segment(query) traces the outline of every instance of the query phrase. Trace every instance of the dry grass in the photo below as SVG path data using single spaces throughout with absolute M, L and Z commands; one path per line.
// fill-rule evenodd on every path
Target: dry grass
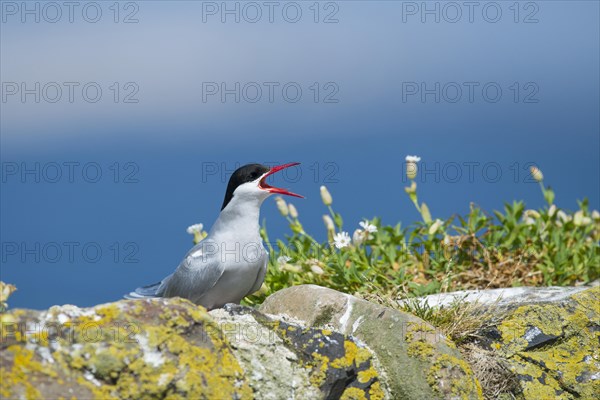
M 481 332 L 496 326 L 502 318 L 502 314 L 498 312 L 497 304 L 498 298 L 494 304 L 483 306 L 476 301 L 468 303 L 462 299 L 458 299 L 448 306 L 442 307 L 434 307 L 418 299 L 410 299 L 399 303 L 394 297 L 377 295 L 370 293 L 361 295 L 364 299 L 417 316 L 433 325 L 454 342 L 465 359 L 471 366 L 483 389 L 485 399 L 493 400 L 500 399 L 510 400 L 516 398 L 514 394 L 520 391 L 517 379 L 506 366 L 502 359 L 493 351 L 484 349 L 476 344 L 477 340 L 482 338 Z
M 520 390 L 519 382 L 513 373 L 507 368 L 502 359 L 497 356 L 493 351 L 486 350 L 472 343 L 468 343 L 458 347 L 465 359 L 471 366 L 483 389 L 484 398 L 489 400 L 504 399 L 516 399 L 514 393 L 518 393 Z

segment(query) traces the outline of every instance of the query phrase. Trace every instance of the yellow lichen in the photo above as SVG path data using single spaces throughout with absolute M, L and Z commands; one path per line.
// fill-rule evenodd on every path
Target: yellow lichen
M 377 381 L 372 384 L 370 389 L 369 390 L 369 394 L 370 400 L 382 400 L 385 398 L 385 394 L 379 382 Z
M 367 398 L 363 390 L 354 387 L 350 387 L 345 389 L 345 390 L 340 398 L 342 400 L 367 400 Z
M 245 380 L 243 370 L 233 355 L 227 341 L 204 309 L 186 301 L 174 299 L 169 306 L 165 308 L 160 317 L 166 322 L 153 325 L 144 320 L 149 308 L 156 307 L 155 303 L 132 302 L 123 307 L 116 304 L 103 305 L 95 308 L 94 312 L 71 318 L 72 336 L 67 340 L 59 338 L 58 350 L 51 354 L 55 362 L 52 368 L 41 369 L 32 359 L 32 354 L 21 345 L 9 347 L 6 351 L 14 352 L 14 362 L 8 371 L 2 370 L 3 378 L 7 376 L 9 385 L 2 385 L 2 396 L 7 397 L 13 389 L 24 390 L 27 398 L 38 398 L 42 397 L 24 377 L 36 372 L 53 373 L 57 371 L 69 371 L 72 380 L 89 391 L 96 398 L 106 398 L 135 399 L 142 393 L 149 397 L 164 398 L 252 398 L 252 390 Z M 141 328 L 136 331 L 129 330 L 127 335 L 120 335 L 118 327 L 124 324 L 132 324 Z M 197 334 L 189 337 L 181 336 L 193 324 L 202 325 Z M 98 340 L 90 340 L 90 327 L 97 328 Z M 47 346 L 47 340 L 40 340 L 36 346 Z M 146 360 L 147 351 L 155 353 L 150 359 Z M 51 316 L 61 310 L 52 310 Z M 75 343 L 80 347 L 73 347 Z
M 358 372 L 358 378 L 357 378 L 360 383 L 366 383 L 370 381 L 370 380 L 374 378 L 378 378 L 378 373 L 373 368 L 369 368 L 369 369 L 361 371 Z
M 12 345 L 5 350 L 13 355 L 13 363 L 9 369 L 2 367 L 0 370 L 0 374 L 2 381 L 0 392 L 3 398 L 10 398 L 17 397 L 17 393 L 23 390 L 26 398 L 41 398 L 41 394 L 35 386 L 35 380 L 34 375 L 42 374 L 53 378 L 57 377 L 57 372 L 34 359 L 34 352 L 19 345 Z
M 316 363 L 316 367 L 311 374 L 309 379 L 312 385 L 319 387 L 325 382 L 327 376 L 327 372 L 329 368 L 329 359 L 328 357 L 315 352 L 312 355 Z
M 600 372 L 597 365 L 600 355 L 598 344 L 600 340 L 600 331 L 590 328 L 590 323 L 600 326 L 600 287 L 595 287 L 571 296 L 571 301 L 561 305 L 551 304 L 537 304 L 522 306 L 507 316 L 498 328 L 502 335 L 499 341 L 491 344 L 491 347 L 498 350 L 500 354 L 506 358 L 514 373 L 528 378 L 520 380 L 525 395 L 538 398 L 550 396 L 558 398 L 555 392 L 562 391 L 565 398 L 571 396 L 563 388 L 569 388 L 583 398 L 593 398 L 600 390 L 600 382 L 586 377 Z M 528 349 L 529 344 L 526 338 L 527 331 L 535 327 L 541 334 L 561 339 L 536 350 Z
M 466 361 L 448 354 L 441 354 L 432 365 L 427 375 L 427 382 L 434 391 L 441 394 L 445 397 L 449 396 L 454 398 L 469 399 L 473 393 L 477 393 L 478 398 L 483 399 L 482 389 L 479 381 L 475 378 L 471 369 Z M 450 384 L 450 387 L 441 387 L 440 381 L 444 381 Z
M 421 359 L 421 360 L 425 361 L 434 354 L 434 347 L 429 343 L 425 341 L 420 340 L 416 340 L 409 343 L 407 347 L 407 353 L 410 357 L 417 358 Z

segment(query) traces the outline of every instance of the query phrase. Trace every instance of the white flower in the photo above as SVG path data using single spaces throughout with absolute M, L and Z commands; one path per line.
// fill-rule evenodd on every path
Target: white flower
M 340 232 L 335 235 L 333 240 L 335 241 L 333 243 L 336 248 L 340 249 L 346 247 L 350 245 L 351 241 L 349 234 L 346 232 Z
M 439 219 L 436 219 L 430 227 L 428 233 L 430 235 L 434 235 L 437 231 L 443 224 L 443 221 Z
M 186 230 L 187 233 L 192 235 L 201 233 L 203 229 L 203 225 L 202 223 L 198 223 L 188 227 Z
M 363 220 L 365 221 L 361 221 L 359 224 L 366 232 L 373 233 L 377 232 L 377 228 L 375 225 L 371 224 L 370 224 L 368 220 Z
M 556 212 L 557 210 L 557 208 L 553 203 L 548 210 L 548 216 L 552 218 Z
M 420 161 L 421 159 L 421 158 L 417 156 L 413 156 L 407 155 L 405 159 L 406 162 L 415 163 Z
M 589 225 L 592 221 L 590 217 L 584 216 L 584 214 L 582 210 L 578 210 L 574 215 L 574 217 L 573 221 L 576 226 L 587 225 Z
M 352 237 L 352 243 L 357 246 L 362 244 L 364 242 L 365 238 L 365 231 L 364 231 L 360 229 L 356 229 Z
M 277 262 L 279 265 L 283 265 L 287 263 L 291 260 L 291 257 L 287 256 L 281 256 L 277 258 Z
M 592 219 L 596 221 L 600 220 L 600 214 L 597 210 L 593 210 L 591 214 L 592 215 Z

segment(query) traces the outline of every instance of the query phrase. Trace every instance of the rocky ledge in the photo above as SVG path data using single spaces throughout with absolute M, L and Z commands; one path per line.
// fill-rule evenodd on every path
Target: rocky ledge
M 239 305 L 209 312 L 183 299 L 125 300 L 85 309 L 67 305 L 53 307 L 45 311 L 16 309 L 1 313 L 0 362 L 2 380 L 0 398 L 159 399 L 295 399 L 477 399 L 491 396 L 485 372 L 490 363 L 503 367 L 506 380 L 514 382 L 505 398 L 543 399 L 548 398 L 591 398 L 600 391 L 600 358 L 598 352 L 600 333 L 600 289 L 596 287 L 525 305 L 492 303 L 490 307 L 500 307 L 493 324 L 484 324 L 479 339 L 459 348 L 430 324 L 412 315 L 318 286 L 306 285 L 282 290 L 269 297 L 258 310 Z

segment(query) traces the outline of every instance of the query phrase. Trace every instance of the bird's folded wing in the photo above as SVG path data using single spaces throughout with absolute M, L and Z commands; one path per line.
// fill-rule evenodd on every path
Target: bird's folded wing
M 212 288 L 217 282 L 224 272 L 224 266 L 221 260 L 220 253 L 206 243 L 200 242 L 190 250 L 185 258 L 174 273 L 162 288 L 163 296 L 168 297 L 178 296 L 192 299 L 200 297 Z
M 269 261 L 268 253 L 269 252 L 265 251 L 266 256 L 264 258 L 264 263 L 258 273 L 257 278 L 249 292 L 245 295 L 248 296 L 257 291 L 260 289 L 264 281 L 268 267 L 268 259 Z

